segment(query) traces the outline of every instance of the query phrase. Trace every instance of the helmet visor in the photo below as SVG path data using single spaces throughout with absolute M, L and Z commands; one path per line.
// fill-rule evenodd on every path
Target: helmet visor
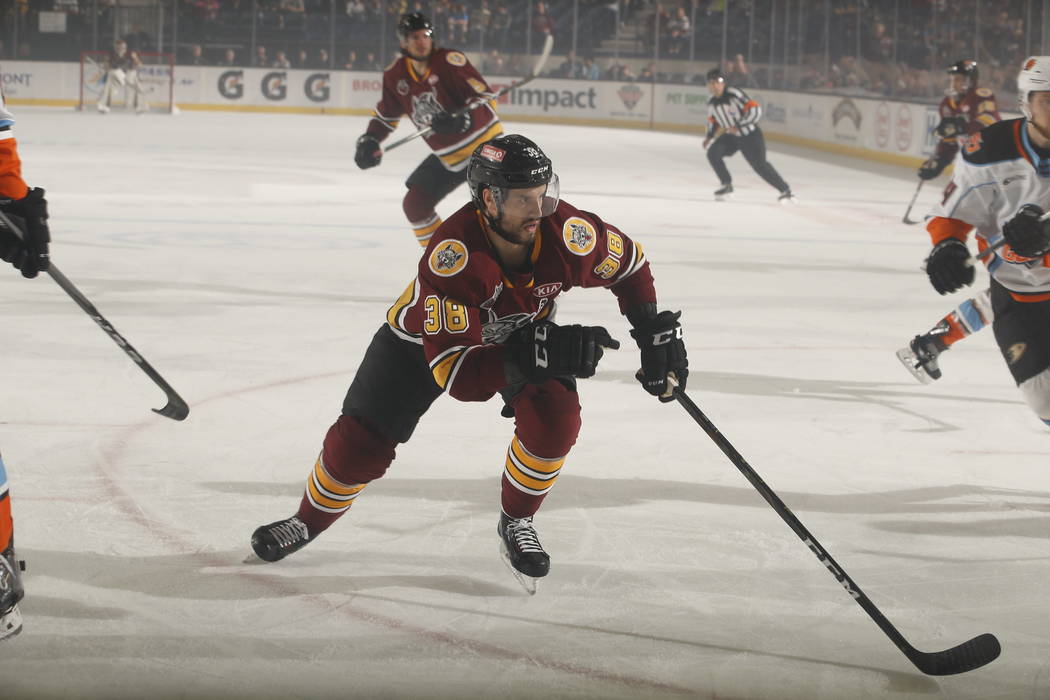
M 512 217 L 521 219 L 540 218 L 552 215 L 557 208 L 560 198 L 560 183 L 557 174 L 552 174 L 551 179 L 546 186 L 540 185 L 529 188 L 522 188 L 506 189 L 501 192 L 501 206 L 503 213 Z

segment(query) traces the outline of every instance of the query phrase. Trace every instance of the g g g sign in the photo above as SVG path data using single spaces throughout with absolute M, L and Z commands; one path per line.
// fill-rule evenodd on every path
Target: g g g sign
M 219 77 L 218 84 L 219 93 L 224 97 L 228 99 L 234 100 L 242 98 L 244 93 L 243 74 L 243 70 L 231 70 L 223 72 Z
M 283 71 L 266 73 L 261 82 L 261 89 L 263 96 L 269 100 L 274 101 L 284 100 L 287 95 L 287 87 L 286 83 L 287 73 Z
M 330 97 L 330 73 L 314 73 L 307 77 L 304 84 L 304 92 L 306 97 L 313 102 L 327 102 Z

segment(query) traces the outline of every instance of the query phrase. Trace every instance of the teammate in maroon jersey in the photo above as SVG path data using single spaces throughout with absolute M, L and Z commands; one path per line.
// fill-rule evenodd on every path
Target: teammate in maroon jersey
M 442 221 L 435 210 L 437 204 L 466 180 L 466 167 L 471 154 L 477 146 L 501 134 L 502 125 L 491 103 L 479 100 L 493 91 L 462 52 L 434 47 L 431 22 L 420 12 L 401 16 L 398 26 L 402 56 L 383 73 L 383 93 L 364 134 L 357 140 L 355 162 L 362 170 L 379 165 L 383 153 L 380 143 L 396 128 L 402 116 L 407 115 L 418 129 L 433 128 L 424 139 L 433 151 L 406 180 L 408 190 L 403 201 L 404 212 L 420 245 L 426 247 L 431 237 Z M 476 101 L 476 106 L 459 116 L 453 113 Z
M 938 108 L 941 120 L 935 130 L 939 140 L 934 154 L 920 166 L 918 173 L 920 179 L 929 180 L 938 176 L 954 158 L 959 149 L 958 136 L 972 134 L 1000 120 L 995 97 L 990 89 L 978 87 L 978 62 L 971 60 L 960 60 L 948 68 L 947 72 L 950 76 L 950 85 Z
M 265 561 L 276 561 L 308 544 L 342 515 L 368 483 L 382 476 L 393 461 L 397 444 L 407 442 L 421 416 L 442 392 L 462 401 L 486 401 L 499 392 L 505 404 L 504 415 L 515 418 L 515 430 L 503 466 L 499 532 L 505 559 L 527 590 L 535 592 L 535 580 L 549 573 L 549 557 L 540 545 L 532 519 L 558 476 L 581 426 L 576 380 L 593 376 L 605 349 L 620 346 L 602 326 L 556 325 L 552 320 L 558 295 L 575 287 L 606 287 L 614 294 L 641 350 L 641 368 L 636 376 L 647 392 L 671 402 L 676 385 L 685 388 L 688 366 L 678 312 L 657 311 L 653 277 L 640 245 L 614 226 L 559 199 L 559 184 L 549 159 L 533 142 L 519 135 L 505 135 L 478 147 L 470 159 L 468 178 L 473 201 L 451 216 L 435 233 L 419 265 L 418 274 L 388 311 L 386 322 L 375 335 L 345 399 L 341 417 L 329 428 L 296 515 L 256 529 L 252 539 L 253 550 Z

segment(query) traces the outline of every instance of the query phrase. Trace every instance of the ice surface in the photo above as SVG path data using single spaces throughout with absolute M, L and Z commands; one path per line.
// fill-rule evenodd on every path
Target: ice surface
M 496 401 L 472 405 L 441 398 L 385 478 L 368 487 L 351 512 L 310 547 L 275 565 L 242 565 L 254 527 L 293 513 L 317 452 L 368 341 L 412 276 L 420 253 L 400 211 L 404 179 L 427 152 L 419 142 L 391 152 L 379 169 L 358 171 L 351 155 L 364 118 L 192 113 L 171 117 L 19 109 L 17 131 L 28 180 L 49 190 L 55 263 L 191 404 L 190 418 L 180 424 L 150 413 L 164 396 L 50 279 L 0 274 L 0 442 L 11 482 L 19 554 L 27 561 L 24 634 L 0 647 L 0 697 L 113 698 L 718 698 L 735 700 L 874 698 L 1030 699 L 1050 697 L 1047 579 L 1050 572 L 1050 434 L 1022 402 L 987 330 L 942 356 L 943 380 L 921 387 L 900 365 L 893 352 L 966 297 L 938 298 L 918 268 L 929 246 L 923 230 L 899 223 L 914 186 L 913 172 L 772 146 L 771 159 L 800 197 L 798 206 L 777 206 L 775 193 L 734 157 L 735 201 L 712 202 L 716 182 L 695 136 L 514 123 L 553 156 L 566 200 L 601 215 L 644 243 L 664 307 L 682 311 L 690 351 L 690 395 L 906 637 L 923 651 L 947 648 L 984 631 L 1000 636 L 1002 658 L 965 676 L 933 679 L 917 672 L 679 407 L 650 399 L 631 378 L 638 359 L 612 296 L 599 289 L 565 295 L 560 321 L 606 324 L 624 344 L 581 389 L 585 427 L 536 523 L 553 565 L 537 596 L 526 596 L 498 559 L 498 482 L 512 429 Z M 467 200 L 465 187 L 440 205 L 446 216 Z M 918 207 L 932 204 L 939 185 L 925 188 Z

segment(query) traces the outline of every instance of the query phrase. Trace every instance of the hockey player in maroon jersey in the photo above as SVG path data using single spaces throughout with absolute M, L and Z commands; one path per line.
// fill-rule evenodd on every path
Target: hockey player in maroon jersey
M 384 71 L 383 78 L 383 93 L 364 134 L 357 140 L 355 162 L 363 170 L 380 164 L 383 153 L 380 143 L 395 130 L 402 116 L 407 115 L 418 129 L 433 128 L 424 139 L 433 152 L 413 172 L 405 182 L 408 189 L 403 201 L 403 209 L 418 242 L 425 248 L 441 221 L 434 207 L 465 180 L 468 160 L 476 147 L 502 133 L 502 125 L 491 103 L 483 102 L 461 115 L 452 114 L 493 91 L 462 52 L 434 47 L 432 24 L 423 14 L 416 12 L 401 16 L 398 26 L 402 56 Z
M 935 153 L 920 166 L 918 173 L 920 179 L 929 180 L 937 177 L 953 160 L 959 149 L 958 139 L 960 135 L 972 134 L 1000 120 L 995 97 L 989 88 L 978 87 L 978 66 L 975 60 L 960 60 L 948 68 L 947 72 L 950 76 L 949 87 L 938 108 L 941 120 L 934 131 L 939 138 Z
M 0 94 L 0 211 L 23 231 L 20 237 L 0 228 L 0 259 L 10 263 L 26 278 L 33 278 L 49 267 L 49 235 L 47 206 L 44 189 L 29 188 L 21 177 L 21 165 L 12 128 L 15 120 L 5 107 L 2 91 Z M 17 604 L 24 594 L 20 576 L 20 569 L 13 543 L 13 524 L 9 488 L 3 461 L 0 457 L 0 641 L 17 634 L 22 629 L 22 618 Z
M 576 380 L 593 376 L 604 350 L 620 346 L 603 327 L 554 324 L 556 298 L 573 287 L 606 287 L 614 294 L 641 350 L 641 368 L 637 375 L 645 390 L 665 401 L 673 400 L 674 385 L 685 389 L 688 367 L 678 312 L 658 311 L 653 279 L 641 247 L 616 227 L 559 199 L 559 184 L 549 159 L 533 142 L 519 135 L 505 135 L 478 147 L 469 161 L 468 180 L 473 200 L 441 224 L 419 264 L 418 274 L 388 311 L 385 323 L 374 336 L 343 403 L 342 416 L 329 428 L 296 515 L 258 528 L 251 539 L 254 552 L 265 561 L 276 561 L 308 544 L 345 512 L 366 485 L 382 476 L 393 461 L 397 444 L 407 442 L 421 416 L 442 392 L 462 401 L 486 401 L 499 392 L 505 404 L 504 412 L 516 425 L 504 463 L 498 533 L 506 560 L 527 591 L 535 592 L 535 580 L 549 573 L 549 557 L 540 544 L 532 519 L 560 472 L 581 426 Z

